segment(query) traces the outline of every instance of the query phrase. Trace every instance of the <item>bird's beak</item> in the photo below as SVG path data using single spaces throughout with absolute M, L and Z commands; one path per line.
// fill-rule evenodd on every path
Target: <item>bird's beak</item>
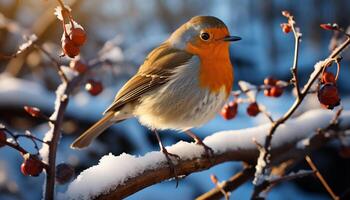
M 233 42 L 234 41 L 238 41 L 242 39 L 241 37 L 235 36 L 227 36 L 223 38 L 223 41 Z

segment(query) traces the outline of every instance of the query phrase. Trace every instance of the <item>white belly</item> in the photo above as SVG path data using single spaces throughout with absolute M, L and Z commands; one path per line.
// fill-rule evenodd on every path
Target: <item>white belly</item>
M 200 97 L 196 95 L 191 95 L 184 99 L 194 99 L 188 101 L 187 105 L 180 105 L 182 101 L 178 102 L 172 98 L 171 99 L 166 97 L 164 98 L 167 95 L 162 95 L 163 97 L 148 97 L 142 100 L 145 103 L 141 103 L 135 110 L 135 114 L 139 119 L 140 123 L 152 129 L 158 129 L 162 130 L 164 129 L 187 130 L 191 128 L 201 126 L 209 121 L 214 118 L 216 114 L 220 111 L 226 100 L 226 94 L 224 86 L 221 91 L 217 93 L 213 93 L 208 95 L 209 91 L 203 92 L 207 94 Z M 184 98 L 183 94 L 181 98 Z M 170 104 L 166 102 L 171 102 Z
M 198 77 L 199 69 L 197 64 L 193 64 L 192 62 L 199 63 L 198 59 L 194 58 L 191 63 L 177 68 L 176 72 L 170 81 L 156 91 L 145 95 L 144 97 L 140 99 L 140 103 L 135 107 L 134 114 L 142 124 L 152 129 L 167 129 L 186 130 L 191 128 L 200 126 L 206 123 L 214 117 L 222 107 L 227 99 L 226 90 L 224 86 L 217 92 L 209 92 L 209 88 L 200 88 Z

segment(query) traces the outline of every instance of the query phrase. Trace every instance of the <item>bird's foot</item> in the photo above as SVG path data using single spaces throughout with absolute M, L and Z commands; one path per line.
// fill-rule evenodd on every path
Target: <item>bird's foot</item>
M 205 156 L 212 161 L 211 158 L 213 158 L 214 154 L 214 150 L 210 147 L 205 144 L 202 140 L 197 140 L 196 139 L 195 144 L 199 145 L 203 147 L 205 152 Z
M 178 187 L 179 179 L 179 177 L 175 167 L 175 165 L 172 160 L 171 157 L 173 157 L 179 161 L 180 160 L 180 156 L 176 155 L 178 154 L 173 154 L 168 152 L 164 146 L 163 148 L 162 146 L 161 151 L 165 156 L 167 160 L 168 164 L 170 168 L 170 169 L 174 175 L 176 182 L 176 187 Z

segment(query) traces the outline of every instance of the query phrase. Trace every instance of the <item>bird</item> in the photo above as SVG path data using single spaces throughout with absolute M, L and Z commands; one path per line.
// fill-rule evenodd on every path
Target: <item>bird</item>
M 114 124 L 130 118 L 136 117 L 142 125 L 146 126 L 155 133 L 161 150 L 167 158 L 169 165 L 173 168 L 170 156 L 179 157 L 175 154 L 168 152 L 161 142 L 158 131 L 170 129 L 184 132 L 195 140 L 196 144 L 202 145 L 206 151 L 211 150 L 200 138 L 190 131 L 191 128 L 200 127 L 215 117 L 230 96 L 233 84 L 233 66 L 230 59 L 229 47 L 231 42 L 241 40 L 239 36 L 231 36 L 225 23 L 216 17 L 212 16 L 195 16 L 175 30 L 166 40 L 148 54 L 144 62 L 135 75 L 128 80 L 116 95 L 113 102 L 105 111 L 102 118 L 80 136 L 71 144 L 71 148 L 80 149 L 86 147 L 106 129 Z

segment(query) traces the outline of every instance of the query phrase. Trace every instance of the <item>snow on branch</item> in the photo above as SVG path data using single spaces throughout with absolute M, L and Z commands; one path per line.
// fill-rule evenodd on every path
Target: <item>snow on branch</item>
M 144 188 L 160 182 L 174 177 L 167 164 L 167 161 L 162 153 L 157 151 L 152 151 L 143 156 L 135 156 L 124 153 L 118 156 L 110 154 L 102 157 L 97 165 L 91 167 L 82 172 L 69 186 L 66 192 L 58 195 L 58 199 L 119 199 L 124 198 Z M 204 151 L 200 146 L 182 141 L 167 148 L 169 152 L 177 154 L 182 158 L 178 161 L 174 160 L 178 175 L 186 176 L 194 172 L 205 170 L 215 165 L 228 161 L 243 161 L 254 164 L 259 153 L 256 145 L 252 139 L 262 144 L 270 128 L 270 124 L 266 124 L 255 127 L 239 130 L 222 131 L 213 134 L 205 138 L 204 142 L 214 150 L 214 155 L 209 159 L 204 155 Z M 296 144 L 302 140 L 308 138 L 314 134 L 317 129 L 326 127 L 334 116 L 334 112 L 326 110 L 312 110 L 296 118 L 285 122 L 276 132 L 272 144 L 272 160 L 274 160 L 274 155 L 280 155 L 293 149 L 303 148 Z M 350 111 L 343 111 L 340 120 L 340 128 L 350 127 Z

